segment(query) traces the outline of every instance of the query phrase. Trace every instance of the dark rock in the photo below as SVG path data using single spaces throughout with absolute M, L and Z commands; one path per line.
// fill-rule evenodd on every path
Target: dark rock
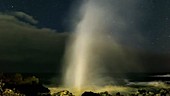
M 19 85 L 11 84 L 5 84 L 4 88 L 14 89 L 15 87 L 15 90 L 19 91 L 21 93 L 25 94 L 27 96 L 37 96 L 41 94 L 47 94 L 42 96 L 51 96 L 49 95 L 50 91 L 50 90 L 42 85 L 43 84 L 23 84 Z
M 72 93 L 67 90 L 65 90 L 52 94 L 52 96 L 74 96 Z
M 14 93 L 18 93 L 25 94 L 27 96 L 50 96 L 50 90 L 47 88 L 43 86 L 44 85 L 40 83 L 38 78 L 35 77 L 35 76 L 24 78 L 23 78 L 21 74 L 9 75 L 5 75 L 5 74 L 2 76 L 0 76 L 1 78 L 1 83 L 5 83 L 3 84 L 5 85 L 1 86 L 1 90 L 2 92 L 1 91 L 0 93 L 3 93 L 3 91 L 6 91 L 4 90 L 9 89 L 7 92 L 10 92 L 9 90 L 13 91 L 12 95 Z
M 120 92 L 118 92 L 117 91 L 116 96 L 121 96 Z
M 51 91 L 47 88 L 45 88 L 42 84 L 28 85 L 30 84 L 26 85 L 22 85 L 18 87 L 20 88 L 17 88 L 21 91 L 19 92 L 26 94 L 28 96 L 36 95 L 41 94 L 48 93 Z M 50 95 L 45 95 L 48 96 Z
M 141 89 L 137 91 L 141 94 L 145 94 L 147 91 L 145 89 Z
M 100 94 L 99 92 L 100 96 L 113 96 L 111 95 L 106 91 L 105 92 L 100 92 Z
M 102 96 L 100 94 L 91 92 L 85 92 L 80 96 Z

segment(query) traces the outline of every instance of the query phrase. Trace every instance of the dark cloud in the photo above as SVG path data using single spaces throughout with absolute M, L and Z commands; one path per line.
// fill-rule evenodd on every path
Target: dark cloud
M 0 70 L 6 72 L 13 72 L 17 71 L 26 72 L 60 72 L 61 64 L 63 57 L 65 46 L 65 42 L 67 39 L 68 33 L 59 33 L 52 29 L 48 28 L 39 28 L 34 25 L 39 22 L 31 16 L 23 12 L 14 12 L 2 13 L 1 11 L 0 16 Z M 140 18 L 139 23 L 143 22 L 141 17 L 135 17 L 136 16 L 141 14 L 139 10 L 139 14 L 134 15 L 134 20 L 130 20 L 126 19 L 127 17 L 121 17 L 125 19 L 128 25 L 130 21 L 130 26 L 124 29 L 131 30 L 122 35 L 121 36 L 121 32 L 127 31 L 123 30 L 120 32 L 116 33 L 116 30 L 114 31 L 115 33 L 110 33 L 113 37 L 117 36 L 118 39 L 123 39 L 122 47 L 123 52 L 126 56 L 126 58 L 122 57 L 122 55 L 117 53 L 110 47 L 109 52 L 111 53 L 106 54 L 107 56 L 103 59 L 107 62 L 102 63 L 104 64 L 108 63 L 107 66 L 108 70 L 113 70 L 113 68 L 117 68 L 114 70 L 120 70 L 118 69 L 126 70 L 129 72 L 137 72 L 135 71 L 142 72 L 140 71 L 149 72 L 165 72 L 169 71 L 170 55 L 168 54 L 157 54 L 153 52 L 146 51 L 146 49 L 140 47 L 148 47 L 144 46 L 151 42 L 147 39 L 142 37 L 150 37 L 142 34 L 143 30 L 137 30 L 139 26 L 136 20 Z M 169 51 L 169 47 L 168 43 L 170 39 L 164 39 L 169 38 L 168 27 L 166 33 L 162 35 L 160 42 L 157 47 L 151 47 L 153 50 L 156 49 L 160 51 L 166 51 L 165 53 Z M 128 65 L 137 65 L 141 66 L 144 70 L 138 70 L 141 69 L 135 66 L 133 68 L 128 68 L 127 64 Z M 120 16 L 126 16 L 122 12 L 120 8 Z M 132 11 L 126 11 L 127 14 Z M 133 17 L 133 13 L 129 15 Z M 118 65 L 120 66 L 119 68 L 115 67 Z M 112 21 L 105 21 L 109 23 Z M 140 31 L 139 34 L 134 32 L 137 32 Z M 165 43 L 164 46 L 160 44 Z M 149 32 L 144 30 L 145 33 Z M 166 47 L 166 49 L 162 47 Z M 135 61 L 133 61 L 135 57 Z
M 18 18 L 20 18 L 26 20 L 26 21 L 31 23 L 34 24 L 38 23 L 38 21 L 36 20 L 31 16 L 23 12 L 12 12 L 11 14 Z
M 0 70 L 6 72 L 17 72 L 15 71 L 24 72 L 55 72 L 60 68 L 60 64 L 61 62 L 65 44 L 66 36 L 67 38 L 67 33 L 57 33 L 55 30 L 47 28 L 37 28 L 37 27 L 30 24 L 31 23 L 35 24 L 39 21 L 34 20 L 34 18 L 23 12 L 13 12 L 11 13 L 0 13 L 0 21 L 1 19 L 0 26 Z M 17 18 L 24 18 L 26 22 L 22 21 Z

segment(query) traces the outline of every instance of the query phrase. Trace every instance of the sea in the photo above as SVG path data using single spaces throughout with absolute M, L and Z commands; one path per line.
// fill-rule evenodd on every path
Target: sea
M 167 73 L 124 73 L 122 77 L 122 74 L 118 73 L 113 73 L 113 74 L 109 76 L 114 79 L 111 80 L 118 82 L 115 84 L 122 85 L 126 85 L 139 84 L 143 85 L 151 82 L 162 82 L 168 84 L 170 84 L 170 73 L 166 72 Z M 61 73 L 21 73 L 25 76 L 37 76 L 35 77 L 39 78 L 40 82 L 45 85 L 50 86 L 61 86 L 62 84 L 62 78 Z M 107 82 L 109 82 L 108 80 Z

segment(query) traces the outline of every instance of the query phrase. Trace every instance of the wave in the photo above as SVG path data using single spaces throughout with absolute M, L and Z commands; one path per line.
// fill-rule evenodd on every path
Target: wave
M 150 77 L 170 77 L 170 74 L 165 74 L 167 75 L 156 75 Z
M 167 82 L 159 81 L 152 81 L 148 82 L 130 82 L 125 85 L 130 86 L 139 86 L 152 87 L 158 87 L 165 88 L 170 87 L 168 83 L 167 85 L 168 80 Z

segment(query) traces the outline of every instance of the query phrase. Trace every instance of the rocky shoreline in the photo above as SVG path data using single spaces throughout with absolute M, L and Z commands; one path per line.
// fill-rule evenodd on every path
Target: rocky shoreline
M 77 96 L 67 90 L 57 91 L 53 93 L 51 93 L 50 89 L 44 86 L 38 78 L 34 76 L 29 76 L 25 77 L 20 74 L 11 74 L 13 75 L 5 74 L 1 73 L 0 76 L 0 96 Z M 120 91 L 121 92 L 107 92 L 107 90 L 104 92 L 96 92 L 88 91 L 82 92 L 80 96 L 170 96 L 170 87 L 160 87 L 150 86 L 148 87 L 144 87 L 132 88 L 136 90 L 134 90 L 130 92 L 124 93 Z M 129 87 L 133 87 L 135 86 L 131 86 Z
M 168 88 L 153 88 L 148 90 L 146 89 L 138 89 L 136 92 L 124 93 L 119 92 L 113 93 L 112 94 L 108 92 L 107 91 L 103 92 L 96 93 L 91 91 L 87 91 L 81 94 L 81 96 L 170 96 L 170 89 Z M 52 94 L 52 96 L 77 96 L 73 94 L 72 93 L 66 90 L 65 90 L 63 91 L 62 91 Z

